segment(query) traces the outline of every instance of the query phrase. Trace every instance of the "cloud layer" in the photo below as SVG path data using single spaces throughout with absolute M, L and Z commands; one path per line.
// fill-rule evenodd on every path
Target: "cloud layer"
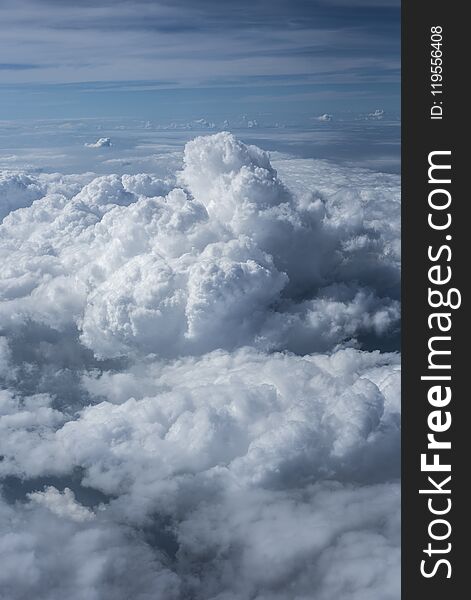
M 70 185 L 60 176 L 39 177 L 37 181 L 18 175 L 5 176 L 4 185 L 15 192 L 5 204 L 4 211 L 31 204 L 6 216 L 0 234 L 0 252 L 7 257 L 2 272 L 3 303 L 0 312 L 2 326 L 16 336 L 29 321 L 61 331 L 67 328 L 75 330 L 81 342 L 100 359 L 151 353 L 165 357 L 198 354 L 218 348 L 232 349 L 249 344 L 267 350 L 280 349 L 307 352 L 329 349 L 342 342 L 353 343 L 364 335 L 381 337 L 396 330 L 399 316 L 398 293 L 399 267 L 397 227 L 389 220 L 398 203 L 373 191 L 342 191 L 325 199 L 319 191 L 297 197 L 279 180 L 265 153 L 253 146 L 246 146 L 227 133 L 195 139 L 186 146 L 183 169 L 172 182 L 147 175 L 105 176 L 90 180 L 77 192 L 77 183 Z M 40 202 L 32 201 L 43 193 Z
M 292 171 L 283 184 L 266 153 L 223 132 L 187 143 L 181 170 L 164 180 L 150 174 L 111 176 L 5 173 L 0 182 L 0 208 L 5 216 L 0 227 L 0 373 L 4 386 L 0 399 L 0 475 L 5 479 L 1 509 L 8 524 L 1 548 L 4 597 L 15 600 L 33 595 L 42 600 L 136 599 L 267 600 L 295 599 L 386 600 L 399 598 L 399 356 L 385 350 L 396 345 L 399 319 L 399 203 L 397 178 L 324 164 L 312 176 L 317 184 Z

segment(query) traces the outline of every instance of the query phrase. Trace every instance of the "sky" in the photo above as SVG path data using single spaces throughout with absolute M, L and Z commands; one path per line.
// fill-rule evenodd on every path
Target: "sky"
M 377 109 L 398 113 L 400 86 L 400 2 L 395 0 L 241 0 L 235 3 L 206 0 L 82 0 L 72 3 L 66 0 L 0 0 L 0 120 L 49 118 L 126 117 L 171 120 L 203 117 L 214 119 L 230 118 L 242 112 L 258 118 L 289 120 L 295 115 L 368 112 Z
M 0 565 L 0 597 L 10 600 L 333 600 L 398 600 L 400 596 L 400 225 L 399 6 L 390 0 L 202 0 L 132 1 L 0 0 Z

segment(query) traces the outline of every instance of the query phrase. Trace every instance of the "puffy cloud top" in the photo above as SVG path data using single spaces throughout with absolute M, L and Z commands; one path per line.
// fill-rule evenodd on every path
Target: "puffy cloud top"
M 0 175 L 0 219 L 2 219 L 8 214 L 16 209 L 29 206 L 33 201 L 42 197 L 44 193 L 44 188 L 40 182 L 24 173 L 16 173 L 2 172 Z
M 0 375 L 5 388 L 0 395 L 0 474 L 3 478 L 2 522 L 7 523 L 0 547 L 3 567 L 0 581 L 10 600 L 33 596 L 45 600 L 123 599 L 280 600 L 290 597 L 323 600 L 392 600 L 398 598 L 399 355 L 359 348 L 393 348 L 399 317 L 399 185 L 394 177 L 322 163 L 280 162 L 284 184 L 267 153 L 224 132 L 187 143 L 181 170 L 165 180 L 149 174 L 111 176 L 7 173 L 0 179 L 3 219 L 0 229 Z
M 261 348 L 309 352 L 333 347 L 337 343 L 394 332 L 399 316 L 397 288 L 399 274 L 396 248 L 388 233 L 390 209 L 381 214 L 387 199 L 341 191 L 326 198 L 317 192 L 296 197 L 280 180 L 265 151 L 241 143 L 226 132 L 189 141 L 185 150 L 183 169 L 172 183 L 147 175 L 104 176 L 93 179 L 70 197 L 49 184 L 48 193 L 6 217 L 0 231 L 0 251 L 11 259 L 2 267 L 0 288 L 4 301 L 0 309 L 2 326 L 15 333 L 30 320 L 57 329 L 75 328 L 82 344 L 91 349 L 97 358 L 113 358 L 138 353 L 152 353 L 167 357 L 201 353 L 217 348 L 231 349 L 249 343 Z M 41 179 L 18 178 L 24 195 L 41 194 Z

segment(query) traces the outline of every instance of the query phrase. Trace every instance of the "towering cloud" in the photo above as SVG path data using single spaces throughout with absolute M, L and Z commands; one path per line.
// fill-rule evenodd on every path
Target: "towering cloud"
M 399 322 L 398 183 L 393 177 L 319 164 L 317 185 L 301 191 L 293 165 L 283 184 L 266 153 L 223 132 L 188 142 L 181 170 L 165 180 L 149 175 L 76 176 L 11 174 L 4 177 L 3 223 L 0 228 L 0 372 L 5 387 L 0 398 L 0 474 L 4 479 L 2 508 L 9 526 L 2 548 L 2 576 L 9 598 L 73 599 L 178 598 L 230 600 L 302 598 L 391 600 L 398 597 L 399 356 L 379 351 L 394 347 Z

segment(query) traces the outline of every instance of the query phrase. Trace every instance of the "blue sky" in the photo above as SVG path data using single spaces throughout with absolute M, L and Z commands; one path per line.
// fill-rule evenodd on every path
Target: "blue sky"
M 398 0 L 240 0 L 233 2 L 218 0 L 93 0 L 0 0 L 0 119 L 34 118 L 133 117 L 167 120 L 204 117 L 214 119 L 230 118 L 241 113 L 269 119 L 290 120 L 294 116 L 324 113 L 366 112 L 379 108 L 398 113 L 400 86 L 400 4 Z

